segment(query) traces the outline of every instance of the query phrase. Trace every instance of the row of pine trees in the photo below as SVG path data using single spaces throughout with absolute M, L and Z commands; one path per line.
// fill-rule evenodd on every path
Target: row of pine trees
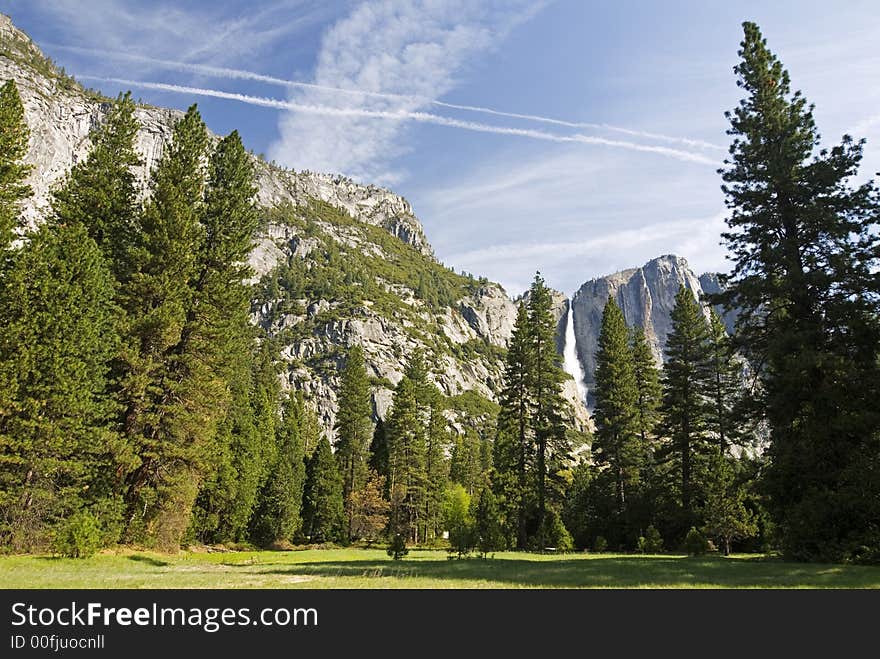
M 490 424 L 460 423 L 429 374 L 429 355 L 412 351 L 386 418 L 376 422 L 364 355 L 356 345 L 347 352 L 341 372 L 335 446 L 323 435 L 309 403 L 300 395 L 280 395 L 275 344 L 249 322 L 250 299 L 245 262 L 258 224 L 253 164 L 236 133 L 212 141 L 194 106 L 181 118 L 142 195 L 133 173 L 137 167 L 135 106 L 128 95 L 121 96 L 92 136 L 92 149 L 53 193 L 51 209 L 37 229 L 25 231 L 19 209 L 27 195 L 27 128 L 14 82 L 0 89 L 0 545 L 17 552 L 55 547 L 68 553 L 85 536 L 96 546 L 125 542 L 172 549 L 188 542 L 316 543 L 390 540 L 396 558 L 411 544 L 447 543 L 460 554 L 510 549 L 703 550 L 711 539 L 720 550 L 777 548 L 798 560 L 880 561 L 880 195 L 873 182 L 854 184 L 864 144 L 845 137 L 840 145 L 821 151 L 812 112 L 753 23 L 746 23 L 736 80 L 747 96 L 729 115 L 733 143 L 721 174 L 730 215 L 724 239 L 734 264 L 721 294 L 702 301 L 684 286 L 677 294 L 662 368 L 641 327 L 629 327 L 613 298 L 605 306 L 597 355 L 592 451 L 575 453 L 572 414 L 565 400 L 551 293 L 539 274 L 521 303 L 507 351 L 499 414 Z M 714 308 L 737 312 L 736 331 L 730 336 Z

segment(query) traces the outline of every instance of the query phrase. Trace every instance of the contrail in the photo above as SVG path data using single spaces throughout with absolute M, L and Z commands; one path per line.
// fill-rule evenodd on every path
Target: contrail
M 220 67 L 162 59 L 116 51 L 70 46 L 54 45 L 56 49 L 77 53 L 122 59 L 156 65 L 171 70 L 232 79 L 250 80 L 280 86 L 330 92 L 363 97 L 380 98 L 388 100 L 400 100 L 421 104 L 426 104 L 458 110 L 549 124 L 572 128 L 582 128 L 608 131 L 670 143 L 677 143 L 696 148 L 726 151 L 725 147 L 702 140 L 674 136 L 626 128 L 603 123 L 577 122 L 538 115 L 509 112 L 486 107 L 451 103 L 422 96 L 358 90 L 285 79 L 236 68 Z
M 371 110 L 360 108 L 341 108 L 329 106 L 308 104 L 210 89 L 155 82 L 83 75 L 81 79 L 108 82 L 128 86 L 177 93 L 198 95 L 233 100 L 253 105 L 325 116 L 359 117 L 400 121 L 414 121 L 479 132 L 517 136 L 541 140 L 565 143 L 577 143 L 608 146 L 642 152 L 653 153 L 686 161 L 717 166 L 718 162 L 701 154 L 667 147 L 649 145 L 584 135 L 560 135 L 538 130 L 513 128 L 460 120 L 424 112 L 401 110 Z

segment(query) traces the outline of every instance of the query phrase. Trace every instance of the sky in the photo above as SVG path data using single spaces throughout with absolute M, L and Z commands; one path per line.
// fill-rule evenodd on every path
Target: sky
M 750 1 L 686 0 L 662 3 L 645 0 L 280 0 L 274 1 L 0 0 L 0 8 L 59 64 L 85 84 L 111 96 L 128 89 L 145 102 L 184 109 L 196 101 L 208 126 L 220 135 L 237 128 L 249 148 L 287 167 L 346 174 L 359 181 L 384 185 L 410 200 L 439 259 L 448 265 L 501 282 L 512 296 L 524 290 L 538 269 L 552 287 L 571 294 L 585 281 L 670 253 L 686 257 L 697 273 L 730 269 L 720 237 L 726 215 L 718 172 L 730 141 L 724 114 L 742 97 L 732 72 L 745 19 L 759 23 L 770 47 L 790 71 L 793 84 L 816 105 L 815 116 L 825 144 L 834 145 L 844 133 L 867 138 L 862 179 L 880 171 L 880 8 L 876 0 L 836 2 L 804 0 Z

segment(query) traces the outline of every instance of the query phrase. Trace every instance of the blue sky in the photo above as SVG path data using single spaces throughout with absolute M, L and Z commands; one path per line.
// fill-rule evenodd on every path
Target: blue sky
M 584 281 L 671 252 L 687 257 L 696 271 L 727 269 L 720 236 L 725 210 L 716 172 L 729 141 L 724 115 L 740 98 L 732 73 L 743 20 L 755 20 L 792 75 L 793 82 L 816 106 L 817 124 L 829 144 L 846 132 L 868 139 L 863 176 L 880 171 L 880 7 L 875 1 L 826 2 L 795 0 L 724 2 L 713 0 L 671 2 L 559 0 L 293 0 L 270 2 L 145 2 L 114 0 L 0 0 L 0 7 L 67 71 L 111 96 L 128 87 L 148 103 L 183 108 L 197 101 L 208 124 L 218 134 L 238 128 L 250 148 L 293 168 L 346 173 L 361 181 L 383 184 L 409 198 L 441 261 L 500 282 L 514 295 L 524 289 L 538 268 L 552 286 L 571 293 Z

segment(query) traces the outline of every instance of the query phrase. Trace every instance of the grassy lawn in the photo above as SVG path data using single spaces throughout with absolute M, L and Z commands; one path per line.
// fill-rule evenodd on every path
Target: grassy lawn
M 332 549 L 282 552 L 241 552 L 160 554 L 128 551 L 106 553 L 84 560 L 34 556 L 0 556 L 0 587 L 7 588 L 556 588 L 614 587 L 619 588 L 880 588 L 880 567 L 837 565 L 797 564 L 752 555 L 694 558 L 673 555 L 641 556 L 606 554 L 575 554 L 559 556 L 505 552 L 488 559 L 448 560 L 445 551 L 412 551 L 403 561 L 392 561 L 382 550 Z

